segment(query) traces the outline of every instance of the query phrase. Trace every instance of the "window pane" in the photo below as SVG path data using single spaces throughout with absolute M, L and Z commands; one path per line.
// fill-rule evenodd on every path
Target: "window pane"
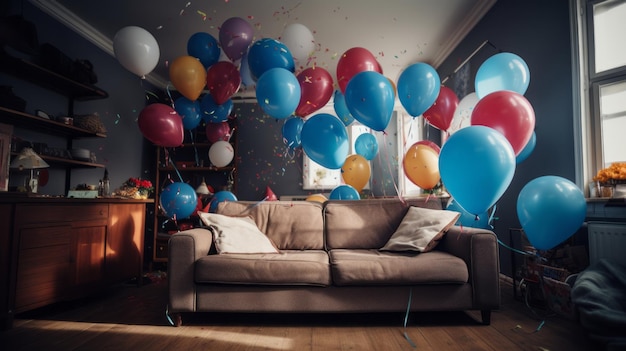
M 624 45 L 623 35 L 626 31 L 626 0 L 614 0 L 604 2 L 594 5 L 593 9 L 595 58 L 595 72 L 598 73 L 626 65 L 626 45 Z
M 603 159 L 605 167 L 614 162 L 622 162 L 626 161 L 626 81 L 622 81 L 600 86 L 600 110 L 602 125 L 602 135 Z

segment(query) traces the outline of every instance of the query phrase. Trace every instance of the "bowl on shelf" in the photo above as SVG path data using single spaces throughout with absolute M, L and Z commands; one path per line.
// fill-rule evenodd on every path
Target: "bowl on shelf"
M 86 149 L 76 148 L 78 149 L 74 149 L 70 150 L 70 155 L 71 153 L 72 158 L 76 160 L 89 162 L 91 160 L 90 156 L 91 154 L 90 150 Z

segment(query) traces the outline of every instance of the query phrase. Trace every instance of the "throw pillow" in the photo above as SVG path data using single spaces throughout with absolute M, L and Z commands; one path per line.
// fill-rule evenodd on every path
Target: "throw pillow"
M 213 234 L 213 239 L 216 250 L 218 254 L 233 253 L 278 253 L 277 249 L 268 237 L 262 232 L 258 228 L 252 218 L 248 217 L 232 217 L 224 215 L 212 213 L 198 212 L 203 223 L 210 228 Z
M 381 250 L 386 251 L 410 251 L 427 252 L 432 250 L 438 243 L 448 229 L 456 223 L 461 214 L 459 212 L 446 210 L 437 210 L 411 206 L 399 226 L 389 240 Z

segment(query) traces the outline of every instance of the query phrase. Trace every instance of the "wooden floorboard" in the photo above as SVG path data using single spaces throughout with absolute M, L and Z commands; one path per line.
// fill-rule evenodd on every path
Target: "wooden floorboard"
M 514 300 L 510 284 L 503 280 L 501 309 L 492 313 L 491 326 L 480 325 L 480 312 L 442 312 L 412 313 L 405 330 L 403 314 L 362 314 L 356 315 L 334 314 L 198 314 L 187 316 L 182 327 L 171 327 L 165 315 L 167 296 L 166 280 L 159 280 L 142 286 L 121 285 L 87 299 L 57 304 L 18 315 L 11 330 L 0 331 L 0 350 L 15 350 L 133 350 L 138 351 L 181 350 L 302 350 L 320 351 L 337 350 L 418 350 L 422 351 L 457 350 L 517 350 L 554 351 L 601 350 L 602 346 L 591 341 L 577 322 L 558 316 L 548 316 L 546 312 L 536 308 L 537 316 L 522 301 Z M 537 330 L 542 321 L 546 322 Z

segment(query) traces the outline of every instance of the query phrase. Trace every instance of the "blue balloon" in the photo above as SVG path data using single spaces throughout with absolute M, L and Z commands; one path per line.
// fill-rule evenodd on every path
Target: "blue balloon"
M 360 200 L 360 196 L 358 192 L 355 188 L 351 186 L 346 184 L 347 185 L 340 185 L 334 188 L 329 195 L 329 199 L 336 200 Z
M 340 90 L 335 90 L 334 95 L 333 101 L 334 105 L 334 109 L 338 117 L 341 119 L 345 126 L 350 125 L 354 121 L 354 117 L 350 113 L 347 106 L 345 101 L 345 97 Z
M 352 77 L 348 83 L 345 90 L 345 99 L 348 109 L 353 117 L 364 125 L 376 131 L 384 131 L 390 121 L 393 111 L 395 100 L 395 94 L 391 83 L 386 77 L 379 73 L 374 71 L 363 71 Z
M 365 133 L 360 135 L 359 135 L 355 141 L 355 150 L 357 154 L 363 156 L 367 160 L 371 160 L 375 157 L 378 152 L 378 142 L 375 136 L 369 133 Z
M 517 201 L 517 214 L 523 229 L 530 242 L 538 250 L 550 250 L 567 239 L 579 229 L 585 220 L 587 205 L 583 192 L 572 182 L 564 178 L 556 176 L 543 176 L 534 179 L 525 185 L 519 193 Z
M 527 65 L 523 59 L 517 55 L 505 52 L 496 54 L 487 59 L 479 68 L 476 74 L 475 81 L 475 91 L 479 99 L 495 91 L 506 90 L 515 92 L 524 95 L 529 85 L 530 79 L 530 73 Z
M 275 39 L 269 38 L 263 38 L 253 43 L 248 52 L 248 65 L 253 77 L 259 79 L 264 73 L 273 68 L 283 68 L 293 73 L 295 70 L 295 64 L 291 53 L 286 45 Z
M 532 152 L 533 152 L 536 145 L 536 134 L 533 130 L 533 132 L 530 139 L 525 146 L 516 157 L 516 163 L 518 164 L 522 162 L 529 157 Z
M 272 68 L 264 73 L 257 81 L 256 91 L 257 101 L 264 112 L 274 118 L 283 119 L 292 116 L 300 102 L 301 92 L 301 87 L 295 75 L 291 72 L 283 68 Z
M 345 126 L 338 117 L 328 114 L 322 113 L 313 116 L 306 120 L 302 128 L 301 135 L 301 141 L 303 149 L 307 156 L 312 160 L 322 166 L 331 169 L 340 169 L 349 153 L 349 147 L 348 134 Z
M 468 212 L 459 205 L 458 202 L 453 199 L 451 199 L 446 208 L 448 210 L 455 211 L 461 213 L 461 215 L 455 224 L 461 226 L 486 229 L 492 230 L 493 228 L 490 223 L 490 217 L 487 211 L 477 216 Z
M 282 134 L 284 143 L 286 144 L 288 148 L 295 149 L 301 146 L 301 134 L 302 128 L 304 124 L 304 119 L 297 117 L 287 119 L 282 128 Z
M 187 43 L 187 51 L 190 56 L 198 58 L 205 68 L 208 68 L 219 60 L 221 50 L 216 39 L 208 33 L 202 32 L 197 32 L 190 37 Z
M 441 84 L 439 75 L 433 67 L 425 63 L 415 63 L 406 68 L 400 75 L 397 84 L 398 98 L 405 109 L 411 116 L 416 117 L 423 114 L 427 110 L 434 104 L 439 94 Z
M 248 61 L 248 55 L 246 52 L 242 57 L 240 67 L 240 75 L 242 79 L 242 82 L 244 86 L 249 88 L 254 86 L 256 84 L 255 80 L 252 76 L 249 66 Z
M 185 97 L 181 97 L 176 99 L 174 104 L 176 112 L 182 117 L 183 127 L 187 130 L 191 130 L 197 127 L 202 119 L 200 112 L 201 110 L 199 101 L 191 101 Z
M 173 218 L 177 220 L 186 218 L 193 214 L 197 205 L 197 196 L 195 190 L 188 184 L 180 182 L 175 182 L 166 186 L 159 195 L 159 202 L 161 208 L 169 218 Z
M 202 115 L 201 115 L 203 120 L 208 123 L 218 123 L 227 121 L 233 108 L 233 104 L 232 99 L 227 100 L 224 104 L 218 105 L 213 98 L 211 94 L 205 94 L 200 100 L 200 108 Z
M 218 207 L 219 203 L 227 201 L 237 201 L 237 198 L 232 192 L 224 190 L 216 192 L 210 202 L 209 208 L 209 212 L 214 213 L 216 212 Z
M 439 169 L 442 182 L 450 194 L 465 210 L 474 215 L 482 214 L 495 204 L 509 186 L 514 176 L 516 164 L 513 148 L 503 134 L 489 127 L 477 125 L 464 128 L 451 135 L 441 149 L 439 157 Z

